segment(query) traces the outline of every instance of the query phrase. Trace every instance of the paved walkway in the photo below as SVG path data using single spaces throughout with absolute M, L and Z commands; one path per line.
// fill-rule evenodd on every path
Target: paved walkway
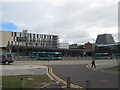
M 1 68 L 0 73 L 1 76 L 12 75 L 25 75 L 38 74 L 47 74 L 47 71 L 45 66 L 39 65 L 3 65 L 1 66 L 2 70 Z
M 44 61 L 36 60 L 34 61 L 16 61 L 12 64 L 19 65 L 31 65 L 29 64 L 34 65 L 68 65 L 73 64 L 71 65 L 76 64 L 91 64 L 91 60 L 54 60 L 46 61 L 48 60 Z M 101 63 L 107 63 L 110 62 L 108 63 L 112 62 L 116 62 L 116 60 L 96 60 L 96 64 Z
M 116 74 L 120 74 L 118 73 L 119 71 L 118 70 L 120 69 L 113 69 L 112 67 L 120 65 L 117 63 L 119 62 L 109 62 L 107 63 L 97 63 L 96 65 L 96 69 L 92 68 L 91 68 L 91 64 L 90 64 L 86 66 L 90 69 L 104 72 L 109 73 Z
M 107 63 L 100 63 L 96 65 L 96 69 L 98 70 L 111 67 L 116 66 L 118 66 L 118 63 L 116 62 L 111 62 Z

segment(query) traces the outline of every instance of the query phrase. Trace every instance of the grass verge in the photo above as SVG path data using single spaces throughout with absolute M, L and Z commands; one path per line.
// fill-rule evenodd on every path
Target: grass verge
M 112 68 L 120 69 L 120 66 L 115 66 Z
M 15 76 L 2 76 L 2 88 L 40 88 L 46 84 L 52 82 L 52 80 L 46 75 L 19 75 Z

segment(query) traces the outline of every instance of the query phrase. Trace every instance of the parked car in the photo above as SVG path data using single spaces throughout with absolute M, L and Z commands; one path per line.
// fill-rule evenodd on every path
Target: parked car
M 13 55 L 11 54 L 0 54 L 0 63 L 8 65 L 9 64 L 13 62 L 14 62 L 13 57 Z

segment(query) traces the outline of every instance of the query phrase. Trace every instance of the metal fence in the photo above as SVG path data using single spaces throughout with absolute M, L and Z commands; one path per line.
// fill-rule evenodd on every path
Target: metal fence
M 33 58 L 29 58 L 28 56 L 14 56 L 14 60 L 17 61 L 35 61 L 37 59 Z M 91 60 L 93 58 L 91 57 L 62 57 L 61 61 L 62 60 Z M 44 61 L 43 59 L 42 61 Z
M 92 60 L 92 57 L 85 56 L 87 57 L 62 57 L 61 61 L 62 60 Z M 14 60 L 17 61 L 36 61 L 36 59 L 34 58 L 30 58 L 27 56 L 14 56 Z M 114 60 L 119 61 L 120 59 L 120 58 L 113 58 L 111 59 L 98 59 L 101 60 Z M 43 61 L 47 61 L 45 60 L 40 60 Z M 55 61 L 55 60 L 54 59 L 54 61 Z

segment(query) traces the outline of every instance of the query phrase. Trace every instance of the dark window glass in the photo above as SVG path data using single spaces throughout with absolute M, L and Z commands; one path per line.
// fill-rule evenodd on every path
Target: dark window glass
M 53 40 L 57 40 L 57 36 L 53 36 Z
M 35 42 L 35 39 L 33 39 L 33 42 Z
M 20 32 L 20 36 L 21 38 L 21 34 Z
M 10 44 L 9 40 L 8 42 L 8 46 Z
M 11 41 L 11 45 L 13 45 L 13 41 Z
M 16 37 L 16 32 L 14 32 L 14 36 Z
M 39 38 L 39 34 L 37 34 L 37 38 Z
M 44 38 L 46 38 L 46 35 L 44 35 Z
M 13 37 L 13 33 L 12 31 L 12 35 Z
M 49 38 L 51 39 L 51 34 Z
M 13 38 L 14 40 L 12 41 L 15 41 L 15 37 Z
M 2 58 L 5 58 L 7 56 L 3 55 L 2 54 Z
M 26 37 L 26 33 L 25 36 L 23 37 Z
M 12 55 L 11 54 L 7 54 L 7 58 L 12 58 Z
M 35 34 L 33 34 L 33 38 L 35 38 Z
M 29 44 L 25 43 L 27 47 L 27 45 Z
M 30 37 L 31 39 L 31 35 L 30 33 Z

